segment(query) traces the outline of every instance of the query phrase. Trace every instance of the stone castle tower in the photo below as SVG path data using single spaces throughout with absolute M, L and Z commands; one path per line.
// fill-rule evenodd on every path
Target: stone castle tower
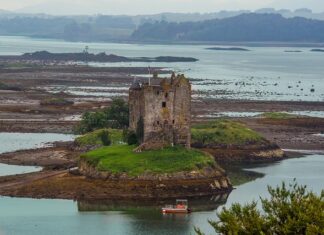
M 190 149 L 191 139 L 191 135 L 190 131 L 191 123 L 191 85 L 184 75 L 175 76 L 174 72 L 170 78 L 159 78 L 155 72 L 153 78 L 144 80 L 138 80 L 133 83 L 129 90 L 129 99 L 130 121 L 129 126 L 131 130 L 136 131 L 140 124 L 143 129 L 142 149 L 153 149 L 170 145 L 182 145 Z

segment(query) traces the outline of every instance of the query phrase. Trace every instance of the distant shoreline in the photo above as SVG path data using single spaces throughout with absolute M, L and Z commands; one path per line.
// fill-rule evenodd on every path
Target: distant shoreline
M 301 47 L 310 48 L 324 48 L 324 42 L 319 43 L 319 42 L 280 42 L 274 41 L 270 42 L 261 42 L 263 41 L 257 42 L 258 41 L 252 42 L 235 42 L 213 41 L 163 41 L 149 40 L 145 41 L 131 40 L 122 39 L 124 40 L 111 40 L 103 41 L 99 40 L 89 41 L 85 41 L 75 40 L 77 41 L 70 40 L 66 40 L 59 38 L 42 37 L 38 37 L 23 35 L 0 35 L 0 37 L 17 37 L 33 39 L 37 40 L 49 40 L 65 42 L 86 43 L 103 43 L 124 44 L 128 44 L 151 45 L 191 45 L 212 46 L 210 47 L 217 46 L 221 46 L 256 47 L 293 47 L 297 48 Z

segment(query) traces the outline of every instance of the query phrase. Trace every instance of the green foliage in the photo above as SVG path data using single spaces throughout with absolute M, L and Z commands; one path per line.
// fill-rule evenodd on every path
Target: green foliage
M 263 112 L 262 117 L 270 119 L 287 119 L 298 118 L 298 116 L 293 114 L 286 113 L 280 112 L 266 112 L 268 113 L 264 113 Z
M 58 106 L 67 105 L 73 105 L 74 103 L 75 102 L 62 98 L 46 98 L 48 99 L 41 100 L 40 104 L 43 105 L 54 105 Z
M 108 124 L 107 118 L 104 112 L 99 111 L 97 112 L 87 112 L 82 115 L 82 118 L 80 123 L 77 128 L 77 132 L 80 133 L 85 133 L 93 131 L 97 129 L 107 128 Z
M 114 98 L 110 107 L 104 110 L 104 112 L 107 118 L 107 120 L 109 120 L 113 121 L 111 128 L 120 129 L 128 127 L 129 123 L 129 109 L 128 105 L 123 99 L 119 98 Z
M 112 173 L 126 173 L 132 176 L 137 176 L 147 172 L 155 174 L 170 173 L 185 171 L 199 170 L 207 166 L 216 167 L 214 159 L 198 150 L 189 150 L 179 146 L 166 148 L 161 150 L 146 151 L 139 153 L 134 153 L 133 150 L 134 146 L 124 145 L 115 146 L 105 147 L 91 151 L 81 156 L 82 159 L 84 159 L 94 166 L 100 171 L 108 171 Z
M 123 138 L 124 142 L 125 142 L 129 145 L 134 145 L 138 144 L 138 139 L 136 133 L 133 131 L 132 131 L 125 129 L 123 132 Z
M 115 98 L 112 102 L 111 106 L 101 111 L 93 112 L 87 112 L 83 114 L 80 124 L 77 126 L 76 131 L 78 133 L 85 133 L 104 128 L 121 129 L 128 127 L 129 117 L 128 104 L 123 100 L 119 98 Z
M 144 135 L 144 121 L 142 116 L 141 116 L 138 121 L 136 131 L 137 141 L 141 143 L 142 141 L 143 143 Z
M 108 130 L 103 130 L 100 134 L 100 138 L 103 145 L 103 146 L 107 146 L 111 145 L 111 142 Z
M 192 136 L 192 143 L 197 146 L 212 145 L 241 145 L 253 143 L 260 143 L 266 140 L 256 132 L 250 129 L 243 124 L 235 121 L 226 120 L 220 119 L 222 120 L 217 120 L 210 122 L 202 124 L 194 125 L 191 130 Z
M 109 133 L 109 140 L 111 141 L 111 145 L 119 145 L 124 143 L 123 139 L 123 135 L 122 130 L 116 129 L 99 129 L 76 138 L 75 142 L 80 146 L 95 146 L 104 145 L 102 138 L 102 136 L 108 133 Z
M 257 203 L 253 202 L 243 206 L 239 204 L 234 204 L 228 209 L 224 208 L 219 214 L 218 212 L 219 221 L 209 221 L 210 225 L 215 229 L 216 233 L 225 234 L 297 234 L 324 234 L 324 191 L 318 196 L 312 192 L 307 191 L 305 186 L 298 186 L 296 182 L 288 187 L 284 183 L 276 188 L 268 187 L 268 190 L 270 194 L 270 199 L 261 199 L 261 202 L 263 210 L 262 212 L 257 209 Z M 198 229 L 196 229 L 198 234 L 204 234 Z

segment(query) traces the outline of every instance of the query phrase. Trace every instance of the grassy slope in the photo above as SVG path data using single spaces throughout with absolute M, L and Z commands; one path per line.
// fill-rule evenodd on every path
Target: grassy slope
M 197 150 L 188 150 L 182 147 L 177 146 L 175 147 L 166 148 L 162 150 L 147 151 L 140 153 L 135 153 L 132 151 L 135 146 L 120 145 L 116 146 L 105 147 L 91 151 L 81 156 L 81 158 L 86 160 L 91 164 L 97 167 L 98 171 L 108 171 L 112 173 L 121 173 L 125 172 L 129 175 L 134 176 L 140 175 L 146 172 L 155 174 L 168 173 L 197 170 L 207 166 L 215 166 L 215 162 L 213 158 Z
M 238 122 L 227 120 L 216 120 L 208 123 L 195 125 L 192 128 L 192 142 L 195 143 L 209 144 L 222 145 L 241 145 L 251 143 L 258 143 L 266 140 L 261 136 L 261 135 L 245 126 L 244 124 Z
M 109 133 L 110 138 L 112 142 L 112 145 L 115 145 L 123 143 L 122 130 L 114 129 L 101 129 L 86 134 L 79 137 L 75 140 L 78 145 L 83 146 L 89 146 L 102 145 L 102 140 L 101 142 L 100 134 L 105 130 L 107 130 Z

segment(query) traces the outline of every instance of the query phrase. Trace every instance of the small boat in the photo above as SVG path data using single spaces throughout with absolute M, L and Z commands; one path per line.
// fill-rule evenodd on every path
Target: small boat
M 166 205 L 166 206 L 162 208 L 162 213 L 166 214 L 169 213 L 190 213 L 191 211 L 188 207 L 188 200 L 181 199 L 177 199 L 176 201 L 176 205 Z

